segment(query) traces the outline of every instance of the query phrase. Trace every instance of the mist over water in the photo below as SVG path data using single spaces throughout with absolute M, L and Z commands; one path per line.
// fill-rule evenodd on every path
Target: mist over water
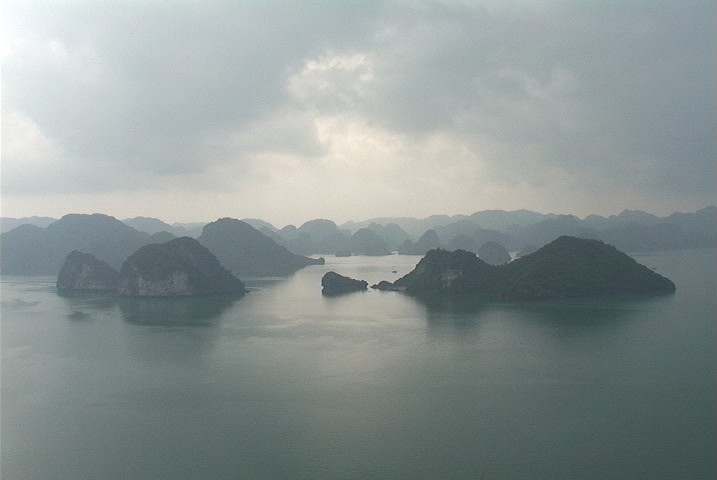
M 44 478 L 305 479 L 426 478 L 545 479 L 711 479 L 717 474 L 717 389 L 715 377 L 716 253 L 711 249 L 653 254 L 635 259 L 673 280 L 678 288 L 674 295 L 523 303 L 483 303 L 440 299 L 421 301 L 393 292 L 366 291 L 337 297 L 321 296 L 320 277 L 329 270 L 370 282 L 394 280 L 411 270 L 420 257 L 403 256 L 328 258 L 326 265 L 307 267 L 284 279 L 244 279 L 252 292 L 240 299 L 218 298 L 138 301 L 103 295 L 58 297 L 52 277 L 2 277 L 2 444 L 0 469 L 3 480 Z

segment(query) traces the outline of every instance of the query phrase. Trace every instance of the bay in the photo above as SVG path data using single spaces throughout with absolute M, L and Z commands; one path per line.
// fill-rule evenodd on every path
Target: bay
M 240 299 L 129 301 L 106 295 L 63 297 L 57 295 L 52 277 L 2 277 L 0 403 L 0 474 L 3 479 L 364 479 L 368 478 L 575 479 L 711 479 L 717 477 L 717 381 L 715 364 L 717 260 L 714 248 L 636 256 L 637 260 L 673 280 L 678 288 L 673 295 L 541 302 L 483 304 L 467 300 L 420 301 L 394 292 L 367 291 L 336 297 L 321 296 L 319 279 L 328 270 L 373 282 L 396 279 L 411 270 L 420 257 L 405 256 L 328 258 L 326 265 L 308 267 L 285 279 L 244 279 L 252 292 Z

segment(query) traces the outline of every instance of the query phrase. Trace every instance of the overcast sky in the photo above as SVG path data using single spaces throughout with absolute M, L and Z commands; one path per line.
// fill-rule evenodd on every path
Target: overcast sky
M 209 221 L 223 216 L 264 218 L 278 226 L 318 218 L 362 220 L 374 216 L 426 216 L 439 213 L 466 214 L 485 209 L 530 209 L 546 213 L 615 214 L 628 207 L 660 214 L 695 210 L 717 202 L 716 2 L 712 0 L 680 1 L 338 1 L 271 1 L 181 2 L 5 0 L 2 6 L 2 215 L 11 217 L 101 212 L 119 217 L 154 216 L 170 222 Z

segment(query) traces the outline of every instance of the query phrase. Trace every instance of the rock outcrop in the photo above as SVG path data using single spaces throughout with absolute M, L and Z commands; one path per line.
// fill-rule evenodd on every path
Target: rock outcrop
M 120 276 L 118 272 L 107 264 L 92 255 L 75 250 L 68 254 L 58 276 L 56 284 L 59 293 L 98 292 L 116 291 L 118 285 Z
M 358 291 L 367 290 L 368 284 L 366 281 L 353 279 L 349 277 L 343 276 L 335 272 L 331 271 L 323 275 L 321 282 L 323 288 L 321 293 L 328 295 L 334 295 Z
M 452 252 L 438 249 L 429 251 L 412 272 L 394 282 L 393 286 L 415 295 L 425 295 L 441 293 L 477 295 L 485 299 L 530 299 L 583 297 L 622 294 L 667 293 L 675 291 L 673 282 L 649 269 L 615 248 L 600 241 L 563 236 L 531 254 L 504 265 L 497 266 L 489 265 L 472 253 L 460 250 Z
M 385 280 L 383 280 L 377 283 L 378 284 L 371 285 L 371 288 L 374 289 L 384 291 L 401 291 L 402 289 L 394 284 Z
M 145 245 L 127 258 L 120 272 L 119 294 L 127 296 L 147 297 L 192 296 L 226 294 L 243 295 L 246 291 L 245 285 L 228 270 L 222 267 L 216 257 L 196 240 L 189 237 L 181 237 L 165 243 Z
M 440 249 L 435 249 L 428 252 L 411 272 L 397 280 L 393 285 L 398 289 L 404 290 L 411 294 L 438 293 L 471 293 L 484 291 L 493 274 L 495 268 L 477 257 L 475 253 L 462 250 L 457 250 L 452 252 Z M 383 284 L 384 290 L 389 286 Z

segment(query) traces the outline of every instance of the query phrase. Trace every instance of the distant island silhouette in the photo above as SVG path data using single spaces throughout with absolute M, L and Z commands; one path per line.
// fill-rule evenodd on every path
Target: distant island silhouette
M 119 270 L 126 259 L 144 245 L 165 243 L 177 237 L 167 231 L 161 231 L 151 234 L 137 230 L 111 216 L 100 214 L 69 214 L 43 228 L 29 224 L 23 224 L 0 236 L 0 273 L 14 275 L 57 275 L 70 252 L 77 251 L 94 256 L 114 269 Z M 214 254 L 224 266 L 238 276 L 278 276 L 287 275 L 308 265 L 324 263 L 322 259 L 315 259 L 293 253 L 246 223 L 233 219 L 225 218 L 204 226 L 203 231 L 197 240 Z
M 204 226 L 202 234 L 198 237 L 198 241 L 205 246 L 216 256 L 220 263 L 237 275 L 242 277 L 253 276 L 284 276 L 292 273 L 308 265 L 323 264 L 324 259 L 316 259 L 293 253 L 286 248 L 260 232 L 247 223 L 239 220 L 228 218 L 223 218 Z
M 171 224 L 149 217 L 137 217 L 122 221 L 104 214 L 68 214 L 57 220 L 48 217 L 0 218 L 0 272 L 4 275 L 58 275 L 69 253 L 76 251 L 91 255 L 118 272 L 126 259 L 141 247 L 150 244 L 162 244 L 182 236 L 195 238 L 217 258 L 220 264 L 239 278 L 289 275 L 301 268 L 325 262 L 319 255 L 343 256 L 358 255 L 372 256 L 393 254 L 422 255 L 434 249 L 470 251 L 488 263 L 499 264 L 509 261 L 508 251 L 515 257 L 524 257 L 562 236 L 602 241 L 624 252 L 634 253 L 693 248 L 713 248 L 717 246 L 717 207 L 709 206 L 691 213 L 676 213 L 661 217 L 637 210 L 629 210 L 607 217 L 591 215 L 581 219 L 572 215 L 543 214 L 526 210 L 507 211 L 487 210 L 467 215 L 436 215 L 420 219 L 408 217 L 381 217 L 358 222 L 350 221 L 340 225 L 328 219 L 309 220 L 298 227 L 291 225 L 278 228 L 263 220 L 222 218 L 210 223 Z M 94 280 L 88 276 L 85 280 L 90 286 Z M 515 268 L 510 261 L 508 270 Z

